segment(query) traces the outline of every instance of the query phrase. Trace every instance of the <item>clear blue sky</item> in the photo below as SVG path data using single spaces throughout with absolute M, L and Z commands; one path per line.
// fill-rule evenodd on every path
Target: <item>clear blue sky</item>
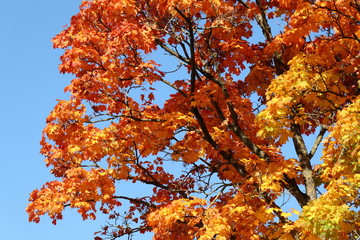
M 51 240 L 86 240 L 93 239 L 93 234 L 105 220 L 91 221 L 83 221 L 76 211 L 66 211 L 63 221 L 59 221 L 58 225 L 53 226 L 45 216 L 39 224 L 29 223 L 25 208 L 27 204 L 29 194 L 33 189 L 41 187 L 44 182 L 53 180 L 43 161 L 43 157 L 38 153 L 40 148 L 39 142 L 46 117 L 56 103 L 56 99 L 68 98 L 63 94 L 63 89 L 72 78 L 68 75 L 61 75 L 58 71 L 59 58 L 61 51 L 52 49 L 51 38 L 61 31 L 63 26 L 69 22 L 70 17 L 78 11 L 80 0 L 22 0 L 10 1 L 2 0 L 0 6 L 0 27 L 1 31 L 0 40 L 0 77 L 2 93 L 0 95 L 0 121 L 1 133 L 0 146 L 1 154 L 1 165 L 0 182 L 1 186 L 0 203 L 0 239 L 9 240 Z

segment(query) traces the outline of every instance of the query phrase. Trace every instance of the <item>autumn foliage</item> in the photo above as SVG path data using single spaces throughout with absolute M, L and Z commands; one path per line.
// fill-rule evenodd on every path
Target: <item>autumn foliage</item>
M 100 213 L 109 214 L 110 221 L 97 234 L 96 239 L 106 238 L 115 239 L 137 233 L 152 232 L 155 239 L 210 240 L 237 239 L 355 239 L 360 237 L 360 160 L 360 3 L 355 0 L 94 0 L 83 1 L 78 14 L 72 17 L 70 25 L 53 39 L 54 47 L 64 49 L 60 72 L 74 74 L 74 80 L 64 89 L 71 94 L 70 100 L 60 100 L 48 117 L 41 142 L 41 152 L 56 179 L 31 193 L 27 210 L 30 221 L 39 222 L 42 215 L 48 215 L 55 222 L 60 219 L 65 208 L 75 208 L 86 219 L 93 219 Z M 285 201 L 290 200 L 292 209 Z

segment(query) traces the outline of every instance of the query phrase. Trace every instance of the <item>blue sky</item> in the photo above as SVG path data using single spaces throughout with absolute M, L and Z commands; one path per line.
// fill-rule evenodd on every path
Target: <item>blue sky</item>
M 68 97 L 63 93 L 63 89 L 72 78 L 68 75 L 61 75 L 58 71 L 59 58 L 61 51 L 52 49 L 51 38 L 61 31 L 63 26 L 69 22 L 70 17 L 78 11 L 80 0 L 25 0 L 7 1 L 3 0 L 0 6 L 0 27 L 1 31 L 0 44 L 0 70 L 1 74 L 0 115 L 1 137 L 0 141 L 1 159 L 1 165 L 0 182 L 1 186 L 0 209 L 0 239 L 18 240 L 27 239 L 48 240 L 68 239 L 84 240 L 93 239 L 93 234 L 105 220 L 101 219 L 94 221 L 83 221 L 76 211 L 66 211 L 63 221 L 59 221 L 57 226 L 53 226 L 46 216 L 39 224 L 28 223 L 28 217 L 25 211 L 29 194 L 33 189 L 41 187 L 44 182 L 53 180 L 43 161 L 43 157 L 39 154 L 41 131 L 45 124 L 45 119 L 56 103 L 56 99 L 63 99 Z

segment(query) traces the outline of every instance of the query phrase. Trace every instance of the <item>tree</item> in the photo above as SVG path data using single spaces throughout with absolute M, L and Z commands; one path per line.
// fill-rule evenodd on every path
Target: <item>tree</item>
M 69 73 L 76 76 L 65 90 L 71 93 L 71 99 L 59 101 L 48 117 L 41 142 L 41 150 L 52 173 L 58 180 L 46 183 L 43 187 L 32 192 L 27 210 L 30 221 L 39 222 L 42 215 L 48 214 L 55 224 L 66 207 L 77 209 L 84 219 L 95 219 L 97 211 L 107 214 L 115 223 L 104 226 L 98 235 L 115 239 L 138 232 L 154 232 L 154 239 L 354 239 L 360 236 L 359 196 L 360 178 L 360 82 L 359 77 L 360 55 L 360 3 L 356 0 L 247 0 L 84 0 L 78 14 L 72 17 L 71 24 L 53 39 L 54 47 L 65 49 L 60 67 L 61 73 Z M 152 189 L 140 196 L 122 194 L 122 184 L 127 182 Z M 290 211 L 283 206 L 283 196 L 288 196 L 299 205 Z M 293 148 L 296 156 L 292 159 L 283 153 L 284 146 Z M 130 207 L 125 215 L 118 213 L 120 204 L 126 204 Z M 314 157 L 319 148 L 323 148 L 322 157 Z

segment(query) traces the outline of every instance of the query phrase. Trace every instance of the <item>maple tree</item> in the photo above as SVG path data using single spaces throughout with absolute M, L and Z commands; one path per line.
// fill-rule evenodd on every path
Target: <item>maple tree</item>
M 55 222 L 60 219 L 65 208 L 75 208 L 86 219 L 94 219 L 99 211 L 114 220 L 97 233 L 96 239 L 106 238 L 115 239 L 137 233 L 152 232 L 155 239 L 354 239 L 360 236 L 359 194 L 360 180 L 360 80 L 359 76 L 360 56 L 360 3 L 356 0 L 126 0 L 84 0 L 78 14 L 72 17 L 70 25 L 53 39 L 54 47 L 64 49 L 60 71 L 76 76 L 66 89 L 71 95 L 70 100 L 60 100 L 48 117 L 41 142 L 41 150 L 52 173 L 57 179 L 32 192 L 27 210 L 30 221 L 39 222 L 41 216 L 47 214 Z M 124 194 L 123 184 L 130 183 L 145 191 L 141 193 Z M 293 210 L 288 210 L 282 199 L 288 196 L 295 203 Z M 284 146 L 294 149 L 294 158 L 287 157 L 283 152 Z M 118 210 L 122 204 L 128 206 L 127 214 L 120 214 Z M 321 157 L 315 154 L 323 149 Z

